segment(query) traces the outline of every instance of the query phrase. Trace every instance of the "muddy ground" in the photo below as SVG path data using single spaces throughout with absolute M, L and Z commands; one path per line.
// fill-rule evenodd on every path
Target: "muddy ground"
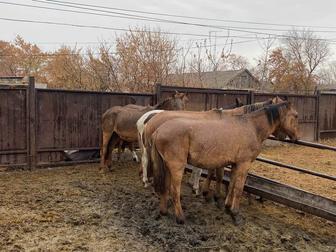
M 241 208 L 247 222 L 239 228 L 233 225 L 230 217 L 217 207 L 214 202 L 206 203 L 202 197 L 195 197 L 187 185 L 183 184 L 182 203 L 186 217 L 186 225 L 176 225 L 171 206 L 168 217 L 158 217 L 158 201 L 150 189 L 143 188 L 137 173 L 137 165 L 129 161 L 119 163 L 114 162 L 114 171 L 110 173 L 100 173 L 96 164 L 28 171 L 0 172 L 0 251 L 195 251 L 336 251 L 336 228 L 334 223 L 267 201 L 263 203 L 253 200 L 249 203 L 247 199 L 243 199 Z

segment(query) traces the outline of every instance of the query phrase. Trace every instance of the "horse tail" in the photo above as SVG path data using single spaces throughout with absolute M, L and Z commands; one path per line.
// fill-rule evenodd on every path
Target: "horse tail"
M 156 193 L 164 193 L 166 190 L 166 170 L 165 163 L 157 149 L 155 142 L 154 140 L 151 146 L 151 157 L 150 159 L 152 163 L 153 173 L 154 185 L 154 189 Z
M 149 178 L 153 177 L 153 165 L 151 161 L 152 159 L 151 151 L 148 151 L 147 149 L 147 161 L 148 159 L 147 166 L 147 177 Z

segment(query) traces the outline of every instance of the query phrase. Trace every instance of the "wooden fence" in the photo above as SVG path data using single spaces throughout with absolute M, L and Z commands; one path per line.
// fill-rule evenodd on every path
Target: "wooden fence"
M 187 106 L 187 110 L 207 110 L 213 108 L 225 107 L 234 103 L 236 98 L 240 98 L 243 103 L 247 104 L 267 99 L 277 94 L 259 93 L 243 90 L 230 90 L 176 87 L 157 85 L 156 94 L 120 93 L 112 93 L 43 89 L 35 89 L 34 78 L 30 77 L 28 86 L 16 88 L 0 87 L 0 166 L 33 168 L 39 166 L 59 165 L 65 163 L 64 150 L 98 150 L 101 138 L 101 117 L 104 111 L 113 106 L 134 103 L 141 105 L 150 105 L 172 94 L 177 90 L 188 94 L 189 102 Z M 311 96 L 284 94 L 279 94 L 281 98 L 287 99 L 294 103 L 299 113 L 299 120 L 303 139 L 312 140 L 336 136 L 336 94 L 328 93 L 319 93 Z

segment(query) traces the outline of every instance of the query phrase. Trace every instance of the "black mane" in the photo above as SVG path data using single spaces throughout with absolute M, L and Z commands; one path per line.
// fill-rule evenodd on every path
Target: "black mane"
M 289 103 L 288 102 L 284 102 L 279 104 L 270 105 L 264 108 L 264 109 L 266 113 L 269 124 L 272 125 L 278 121 L 280 120 L 280 115 L 281 111 L 283 108 L 287 108 Z
M 268 100 L 268 101 L 256 103 L 248 105 L 243 106 L 244 110 L 244 114 L 250 113 L 258 110 L 265 107 L 267 105 L 268 105 L 272 104 L 272 100 Z

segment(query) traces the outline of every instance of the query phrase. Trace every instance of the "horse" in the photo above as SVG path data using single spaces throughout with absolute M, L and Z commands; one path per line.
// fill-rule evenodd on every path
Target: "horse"
M 185 103 L 189 100 L 184 93 L 175 92 L 176 93 L 153 106 L 143 106 L 132 104 L 124 106 L 115 106 L 107 110 L 102 117 L 102 138 L 100 156 L 101 154 L 101 168 L 106 168 L 111 171 L 111 153 L 116 145 L 125 142 L 132 143 L 137 142 L 137 133 L 136 122 L 146 112 L 157 109 L 172 110 L 185 110 Z M 138 159 L 133 147 L 131 149 L 134 159 Z
M 156 115 L 164 111 L 165 110 L 153 110 L 146 113 L 142 116 L 140 118 L 137 122 L 138 138 L 138 140 L 142 156 L 141 161 L 142 162 L 140 168 L 139 174 L 142 174 L 144 186 L 146 187 L 150 184 L 148 182 L 147 169 L 148 163 L 147 150 L 145 147 L 144 133 L 145 127 L 149 121 L 150 120 Z M 237 107 L 241 107 L 244 105 L 240 99 L 236 97 L 235 102 L 235 104 L 226 106 L 226 109 L 236 108 Z M 185 113 L 178 113 L 178 116 L 183 116 L 186 114 L 194 115 L 194 113 L 190 111 L 185 111 Z M 211 110 L 213 111 L 222 111 L 223 109 L 222 108 L 218 110 L 216 109 Z
M 142 157 L 141 159 L 142 165 L 140 168 L 140 175 L 142 172 L 142 180 L 146 188 L 149 184 L 148 174 L 150 163 L 147 161 L 151 158 L 149 156 L 150 154 L 147 147 L 146 141 L 157 128 L 164 123 L 169 120 L 176 118 L 210 119 L 211 120 L 216 119 L 220 120 L 223 116 L 228 115 L 240 115 L 254 111 L 267 105 L 274 104 L 284 101 L 277 97 L 261 102 L 249 105 L 242 106 L 232 109 L 225 110 L 219 109 L 215 109 L 203 112 L 181 111 L 167 111 L 159 114 L 153 117 L 150 113 L 146 122 L 145 117 L 146 113 L 142 118 L 142 120 L 137 122 L 137 126 L 139 131 L 139 144 L 141 147 Z M 191 177 L 192 178 L 193 188 L 196 194 L 199 194 L 199 182 L 201 171 L 202 170 L 195 167 L 193 167 L 193 173 Z M 206 186 L 204 191 L 208 191 L 209 186 L 210 184 L 212 173 L 209 173 L 207 181 L 205 184 Z M 218 170 L 218 180 L 220 180 L 217 184 L 217 189 L 221 188 L 221 181 L 222 175 L 219 179 L 220 173 Z M 216 196 L 220 197 L 221 193 L 216 189 Z M 236 106 L 238 106 L 238 101 L 236 101 Z
M 235 224 L 238 225 L 242 223 L 243 219 L 239 213 L 239 205 L 249 168 L 261 151 L 263 141 L 267 139 L 269 135 L 278 130 L 280 130 L 288 135 L 295 142 L 298 138 L 298 113 L 289 102 L 283 102 L 279 104 L 271 105 L 251 113 L 239 116 L 226 116 L 221 120 L 198 120 L 183 118 L 177 118 L 166 122 L 159 127 L 155 131 L 151 136 L 150 142 L 151 146 L 151 157 L 153 169 L 154 181 L 154 188 L 160 199 L 160 215 L 167 215 L 167 200 L 170 192 L 175 210 L 176 222 L 183 225 L 185 219 L 180 200 L 181 183 L 185 167 L 187 163 L 191 164 L 198 167 L 209 169 L 217 169 L 228 165 L 232 165 L 231 178 L 227 196 L 225 200 L 225 206 L 226 210 L 231 216 Z

